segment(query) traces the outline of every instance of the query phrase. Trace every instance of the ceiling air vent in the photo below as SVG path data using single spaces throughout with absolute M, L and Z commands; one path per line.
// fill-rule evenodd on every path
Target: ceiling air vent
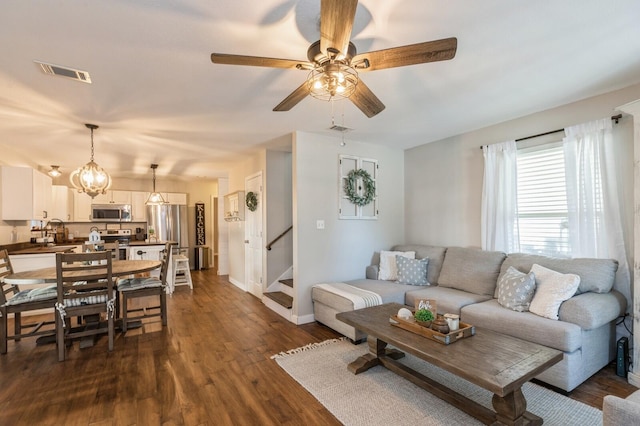
M 59 76 L 68 78 L 86 83 L 91 83 L 91 79 L 88 72 L 84 71 L 61 66 L 37 61 L 33 61 L 38 64 L 44 73 L 51 75 Z

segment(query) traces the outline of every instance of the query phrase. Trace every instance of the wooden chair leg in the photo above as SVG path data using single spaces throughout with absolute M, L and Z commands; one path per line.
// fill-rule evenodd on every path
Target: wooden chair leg
M 64 335 L 64 327 L 62 321 L 58 312 L 56 310 L 55 314 L 56 324 L 56 341 L 58 352 L 58 359 L 60 362 L 65 360 L 65 351 L 66 351 Z M 72 318 L 67 318 L 68 322 Z
M 20 337 L 22 333 L 21 324 L 21 313 L 19 312 L 15 312 L 14 315 L 14 331 L 15 341 L 17 342 L 21 340 Z
M 122 332 L 126 334 L 127 328 L 127 318 L 128 300 L 127 296 L 125 292 L 123 292 L 122 303 Z
M 161 313 L 162 325 L 165 326 L 167 325 L 167 314 L 166 297 L 166 293 L 164 289 L 161 289 L 160 298 L 160 305 Z
M 5 309 L 2 309 L 0 312 L 1 317 L 0 318 L 0 353 L 5 354 L 7 353 L 8 329 L 7 317 L 7 313 Z
M 108 349 L 109 351 L 113 351 L 114 347 L 114 322 L 115 312 L 110 315 L 107 311 L 108 321 Z

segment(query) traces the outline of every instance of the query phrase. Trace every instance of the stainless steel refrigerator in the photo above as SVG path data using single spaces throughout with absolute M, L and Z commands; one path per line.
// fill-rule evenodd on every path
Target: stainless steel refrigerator
M 187 205 L 172 205 L 166 204 L 164 205 L 147 206 L 147 230 L 152 227 L 155 232 L 155 236 L 158 241 L 174 241 L 178 242 L 180 248 L 188 248 L 188 236 L 187 209 Z

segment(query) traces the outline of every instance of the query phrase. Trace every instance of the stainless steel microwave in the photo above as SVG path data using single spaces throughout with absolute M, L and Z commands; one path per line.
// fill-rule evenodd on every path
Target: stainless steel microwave
M 132 220 L 131 215 L 131 204 L 92 204 L 92 210 L 91 219 L 95 222 L 129 222 Z

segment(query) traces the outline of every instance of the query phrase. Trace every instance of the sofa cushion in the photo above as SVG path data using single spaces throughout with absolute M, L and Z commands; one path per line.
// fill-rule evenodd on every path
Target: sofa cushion
M 590 291 L 598 293 L 606 293 L 612 290 L 618 266 L 618 261 L 611 259 L 581 258 L 570 259 L 554 258 L 538 255 L 519 253 L 511 253 L 507 257 L 502 265 L 500 274 L 502 275 L 511 265 L 521 272 L 529 272 L 533 264 L 535 263 L 558 272 L 565 273 L 572 273 L 580 276 L 580 284 L 576 293 L 578 294 Z
M 451 247 L 447 249 L 438 283 L 439 286 L 458 289 L 476 294 L 493 296 L 495 292 L 498 277 L 502 263 L 506 256 L 504 252 L 488 251 L 472 248 Z
M 515 311 L 522 312 L 528 311 L 532 299 L 536 288 L 535 278 L 533 273 L 524 274 L 511 266 L 498 280 L 497 288 L 498 296 L 498 301 L 503 307 L 511 309 Z
M 376 280 L 358 279 L 359 280 L 346 281 L 347 284 L 370 291 L 374 292 L 381 296 L 383 303 L 389 303 L 393 302 L 397 303 L 404 304 L 404 296 L 407 291 L 415 289 L 415 286 L 399 284 L 399 283 L 380 280 Z
M 383 280 L 397 281 L 397 269 L 396 256 L 407 257 L 413 259 L 415 258 L 415 252 L 411 251 L 404 252 L 398 251 L 380 251 L 380 265 L 378 279 Z
M 563 274 L 544 267 L 537 264 L 533 264 L 531 271 L 534 275 L 536 284 L 536 290 L 529 308 L 530 312 L 554 320 L 558 320 L 558 312 L 562 303 L 570 298 L 575 294 L 580 282 L 580 276 L 573 274 Z
M 446 247 L 422 245 L 399 245 L 392 247 L 393 250 L 404 251 L 415 251 L 415 259 L 429 258 L 427 277 L 428 282 L 432 285 L 438 283 L 439 277 L 447 248 Z
M 572 352 L 582 347 L 582 330 L 578 325 L 562 321 L 554 321 L 541 317 L 530 312 L 518 312 L 502 307 L 495 298 L 484 302 L 465 306 L 461 310 L 461 321 L 468 323 L 480 328 L 485 328 L 514 337 L 546 346 L 566 352 Z
M 428 285 L 427 276 L 428 258 L 418 259 L 409 259 L 403 256 L 396 256 L 398 283 L 402 284 L 422 286 Z
M 437 286 L 427 286 L 427 287 L 414 288 L 406 293 L 404 303 L 409 306 L 414 307 L 417 300 L 424 299 L 431 299 L 436 301 L 437 309 L 439 314 L 451 313 L 459 315 L 461 308 L 468 305 L 485 301 L 491 299 L 491 296 L 483 295 L 479 295 L 459 290 Z

